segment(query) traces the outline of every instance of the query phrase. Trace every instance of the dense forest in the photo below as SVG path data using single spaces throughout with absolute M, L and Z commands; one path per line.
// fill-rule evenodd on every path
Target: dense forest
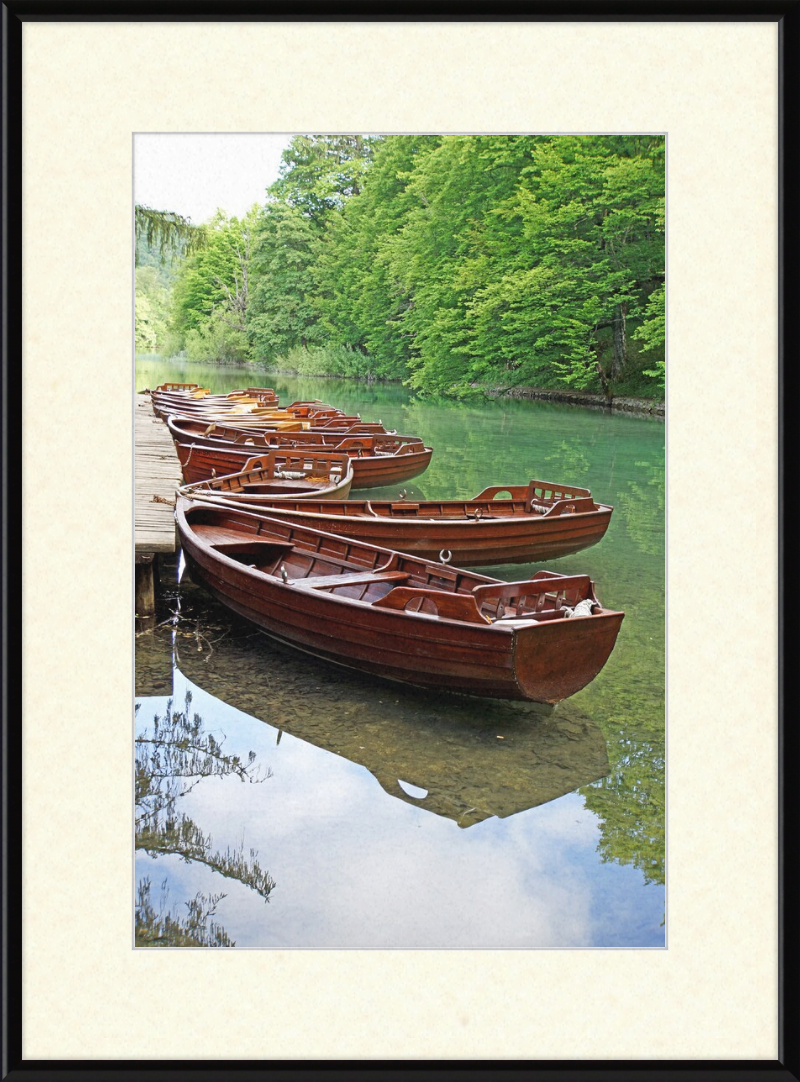
M 183 353 L 190 359 L 226 363 L 249 362 L 276 371 L 404 381 L 419 393 L 456 395 L 526 386 L 660 397 L 665 383 L 665 144 L 662 136 L 528 135 L 297 135 L 284 152 L 279 177 L 266 191 L 266 201 L 238 219 L 221 211 L 199 227 L 174 214 L 136 207 L 136 349 L 144 352 Z

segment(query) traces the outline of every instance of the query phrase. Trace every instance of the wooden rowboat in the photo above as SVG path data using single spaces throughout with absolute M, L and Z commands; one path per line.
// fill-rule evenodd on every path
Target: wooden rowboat
M 418 438 L 392 434 L 360 434 L 306 431 L 294 433 L 271 432 L 255 433 L 227 430 L 224 426 L 171 416 L 166 419 L 182 468 L 184 482 L 188 484 L 218 476 L 240 472 L 253 455 L 272 448 L 287 450 L 315 450 L 347 454 L 353 461 L 353 489 L 379 487 L 402 483 L 424 472 L 430 462 L 433 451 Z
M 385 433 L 386 429 L 381 422 L 363 422 L 360 414 L 352 415 L 319 400 L 296 401 L 285 407 L 277 407 L 277 397 L 272 401 L 261 401 L 248 396 L 252 393 L 275 393 L 268 389 L 249 388 L 245 391 L 237 391 L 224 395 L 211 395 L 199 387 L 196 393 L 149 392 L 155 414 L 165 420 L 170 415 L 178 415 L 201 422 L 234 425 L 240 430 L 289 431 L 312 429 Z
M 265 388 L 253 387 L 215 394 L 208 389 L 192 383 L 172 383 L 161 384 L 148 393 L 153 397 L 171 397 L 188 401 L 230 401 L 247 398 L 265 403 L 277 404 L 280 398 L 272 388 Z
M 363 422 L 358 415 L 343 415 L 302 419 L 282 420 L 266 417 L 246 417 L 241 415 L 225 413 L 207 415 L 198 413 L 176 411 L 165 416 L 165 421 L 171 416 L 189 432 L 195 435 L 215 435 L 215 439 L 239 442 L 243 439 L 268 435 L 274 431 L 289 432 L 376 434 L 387 434 L 387 429 L 379 422 Z
M 330 498 L 345 501 L 351 488 L 353 477 L 352 463 L 348 455 L 313 451 L 309 452 L 273 449 L 249 459 L 244 470 L 238 473 L 200 482 L 180 489 L 180 493 L 191 491 L 192 497 L 208 501 L 222 499 L 235 504 L 266 499 L 278 502 L 287 497 L 299 502 L 308 496 L 323 502 Z
M 228 607 L 263 628 L 270 636 L 327 660 L 391 679 L 478 696 L 555 703 L 584 688 L 602 669 L 614 647 L 624 613 L 601 608 L 587 575 L 561 576 L 544 570 L 526 581 L 510 583 L 259 515 L 177 498 L 176 519 L 185 558 L 193 577 Z
M 165 418 L 171 414 L 180 414 L 206 420 L 233 421 L 240 424 L 256 424 L 268 427 L 279 421 L 303 421 L 307 423 L 320 423 L 345 416 L 341 410 L 327 405 L 299 404 L 283 408 L 258 402 L 254 400 L 240 399 L 230 401 L 200 402 L 193 403 L 168 396 L 151 399 L 156 416 Z M 349 417 L 351 423 L 361 418 Z
M 252 509 L 275 518 L 430 559 L 438 559 L 444 551 L 461 567 L 551 560 L 583 550 L 599 542 L 607 531 L 613 508 L 594 501 L 588 489 L 533 480 L 526 486 L 490 486 L 470 500 L 427 501 L 416 502 L 403 499 L 388 501 L 325 500 L 324 504 L 306 499 L 299 501 L 275 500 L 268 495 L 246 499 Z M 233 479 L 219 478 L 215 481 L 181 487 L 180 492 L 188 498 L 227 499 Z M 246 474 L 233 475 L 245 483 Z M 241 510 L 244 497 L 236 501 Z
M 240 431 L 257 432 L 261 431 L 342 430 L 356 429 L 360 431 L 382 433 L 387 430 L 381 423 L 363 422 L 359 415 L 346 415 L 335 409 L 315 410 L 296 408 L 279 409 L 239 406 L 222 409 L 210 408 L 195 409 L 184 406 L 162 404 L 155 408 L 156 414 L 164 420 L 170 415 L 183 417 L 206 425 L 214 423 L 234 427 Z

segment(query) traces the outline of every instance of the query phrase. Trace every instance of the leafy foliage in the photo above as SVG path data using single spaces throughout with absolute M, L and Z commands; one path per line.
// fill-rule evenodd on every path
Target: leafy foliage
M 168 338 L 169 307 L 170 299 L 169 291 L 162 283 L 157 268 L 150 266 L 138 266 L 135 271 L 135 346 L 137 351 L 156 353 L 163 348 Z
M 303 350 L 303 365 L 323 365 L 321 371 L 370 379 L 403 379 L 423 394 L 469 395 L 473 388 L 497 389 L 526 385 L 601 390 L 610 395 L 648 381 L 657 395 L 665 381 L 664 199 L 666 146 L 659 136 L 517 135 L 301 135 L 292 139 L 265 205 L 240 222 L 220 214 L 203 228 L 203 249 L 187 248 L 175 288 L 173 329 L 190 357 L 206 360 L 249 360 L 276 367 L 293 351 Z M 142 216 L 153 242 L 171 236 L 188 246 L 181 224 Z M 150 341 L 150 314 L 143 304 L 139 338 Z
M 321 246 L 317 266 L 318 300 L 324 332 L 331 342 L 360 351 L 364 355 L 361 366 L 374 378 L 396 378 L 404 373 L 409 352 L 409 337 L 398 325 L 411 299 L 391 263 L 390 248 L 417 199 L 408 189 L 415 163 L 441 143 L 437 136 L 403 135 L 385 139 L 375 150 L 374 159 L 361 194 L 330 218 L 325 244 Z
M 352 135 L 299 135 L 294 137 L 283 153 L 278 179 L 269 189 L 270 196 L 296 209 L 318 229 L 322 229 L 327 218 L 334 210 L 340 210 L 349 199 L 360 194 L 375 144 L 380 141 L 378 136 Z
M 641 340 L 646 350 L 650 351 L 653 358 L 653 368 L 644 370 L 645 375 L 651 376 L 658 380 L 663 388 L 665 381 L 665 359 L 664 355 L 666 331 L 665 286 L 662 284 L 653 291 L 648 300 L 644 313 L 644 321 L 633 336 Z
M 318 312 L 314 302 L 315 288 L 314 268 L 320 242 L 311 223 L 300 210 L 286 203 L 269 202 L 260 213 L 256 224 L 252 264 L 255 283 L 247 316 L 247 331 L 254 358 L 266 360 L 285 354 L 291 349 L 318 340 Z
M 206 236 L 204 228 L 193 224 L 191 220 L 171 211 L 158 210 L 142 205 L 137 204 L 134 209 L 134 218 L 137 265 L 141 250 L 157 250 L 162 262 L 173 261 L 197 250 L 204 245 Z
M 257 213 L 254 209 L 242 219 L 229 218 L 219 210 L 206 228 L 206 244 L 183 261 L 173 292 L 173 329 L 191 360 L 242 361 L 247 355 L 246 320 L 250 297 L 250 274 L 251 246 Z

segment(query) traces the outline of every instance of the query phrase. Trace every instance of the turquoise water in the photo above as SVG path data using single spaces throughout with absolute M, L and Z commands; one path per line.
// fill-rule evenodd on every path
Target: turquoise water
M 159 627 L 136 640 L 137 756 L 141 763 L 135 885 L 149 879 L 150 908 L 142 925 L 152 940 L 169 913 L 186 925 L 195 897 L 206 920 L 197 919 L 185 942 L 232 941 L 240 948 L 533 948 L 664 947 L 665 939 L 665 619 L 665 430 L 662 421 L 557 404 L 517 401 L 458 404 L 414 401 L 403 387 L 288 378 L 145 358 L 137 361 L 136 390 L 169 380 L 197 381 L 219 392 L 251 384 L 273 386 L 283 402 L 316 397 L 403 433 L 421 436 L 435 450 L 429 470 L 403 487 L 412 498 L 471 497 L 489 484 L 522 484 L 533 478 L 589 487 L 596 499 L 615 507 L 609 530 L 599 545 L 546 566 L 560 571 L 590 573 L 603 604 L 627 613 L 616 647 L 606 667 L 586 689 L 553 709 L 430 694 L 367 678 L 277 645 L 210 599 L 200 588 L 166 573 Z M 508 580 L 529 576 L 538 564 L 484 569 Z M 171 700 L 176 724 L 159 726 Z M 391 496 L 392 489 L 376 489 L 365 496 Z

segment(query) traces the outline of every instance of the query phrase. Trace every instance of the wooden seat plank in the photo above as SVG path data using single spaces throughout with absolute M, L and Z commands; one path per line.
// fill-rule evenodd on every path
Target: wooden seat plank
M 375 582 L 393 582 L 406 581 L 409 577 L 408 573 L 397 571 L 373 571 L 365 570 L 364 572 L 335 575 L 317 576 L 312 575 L 305 578 L 289 580 L 291 585 L 316 589 L 330 586 L 367 584 Z

